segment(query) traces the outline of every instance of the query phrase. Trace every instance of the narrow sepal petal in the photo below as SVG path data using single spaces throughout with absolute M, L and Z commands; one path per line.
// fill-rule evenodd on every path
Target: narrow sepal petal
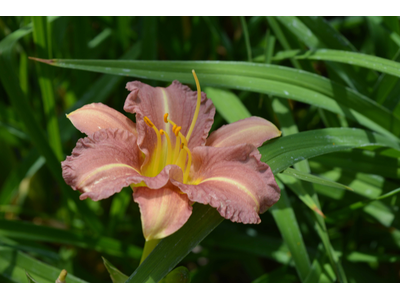
M 210 137 L 207 140 L 206 145 L 216 147 L 226 147 L 241 144 L 251 144 L 258 148 L 267 140 L 281 136 L 281 131 L 272 123 L 264 119 L 254 116 L 224 126 L 211 133 Z
M 87 135 L 90 135 L 99 130 L 109 128 L 117 128 L 126 130 L 136 135 L 137 135 L 135 123 L 128 118 L 124 115 L 116 110 L 108 106 L 101 103 L 93 103 L 84 106 L 74 111 L 67 115 L 67 116 L 76 128 Z
M 185 224 L 192 212 L 192 207 L 186 195 L 179 192 L 177 188 L 170 184 L 169 183 L 166 187 L 158 189 L 150 189 L 146 187 L 140 187 L 135 189 L 133 196 L 135 202 L 139 204 L 141 215 L 143 233 L 146 240 L 161 239 L 175 232 Z
M 113 194 L 118 192 L 124 187 L 128 186 L 132 183 L 140 183 L 143 177 L 139 174 L 140 166 L 140 152 L 136 144 L 137 137 L 129 131 L 118 129 L 102 129 L 85 138 L 78 140 L 76 147 L 72 150 L 72 155 L 67 157 L 62 163 L 62 173 L 65 180 L 73 189 L 83 192 L 80 196 L 81 201 L 89 197 L 94 200 L 98 200 L 107 198 Z
M 171 179 L 172 183 L 180 188 L 181 191 L 187 194 L 189 199 L 192 201 L 210 205 L 218 210 L 221 216 L 234 222 L 249 223 L 260 223 L 259 213 L 264 212 L 280 199 L 280 190 L 268 165 L 259 160 L 259 152 L 253 145 L 247 144 L 223 148 L 206 147 L 197 147 L 192 151 L 193 159 L 189 184 L 184 184 Z

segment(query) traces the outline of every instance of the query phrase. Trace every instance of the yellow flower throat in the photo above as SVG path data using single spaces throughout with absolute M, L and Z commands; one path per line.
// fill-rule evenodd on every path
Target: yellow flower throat
M 198 79 L 194 70 L 192 72 L 196 83 L 197 91 L 197 100 L 196 109 L 188 132 L 186 137 L 180 132 L 182 128 L 172 121 L 168 119 L 168 113 L 164 113 L 164 122 L 170 124 L 175 137 L 174 147 L 167 132 L 161 129 L 159 130 L 148 117 L 144 117 L 145 123 L 155 131 L 157 138 L 157 143 L 154 151 L 151 155 L 151 158 L 148 164 L 142 170 L 143 175 L 150 177 L 154 177 L 158 175 L 165 166 L 173 164 L 179 166 L 183 172 L 183 182 L 187 183 L 192 160 L 191 152 L 188 147 L 188 142 L 192 133 L 199 114 L 201 98 L 201 91 Z

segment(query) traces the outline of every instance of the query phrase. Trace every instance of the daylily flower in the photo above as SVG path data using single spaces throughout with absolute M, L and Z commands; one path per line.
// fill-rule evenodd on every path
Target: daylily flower
M 222 127 L 207 137 L 213 122 L 215 107 L 201 90 L 196 76 L 193 71 L 198 91 L 195 92 L 175 80 L 168 88 L 153 87 L 137 81 L 127 83 L 126 87 L 130 92 L 125 102 L 124 111 L 136 114 L 136 124 L 119 112 L 101 103 L 89 104 L 67 115 L 75 127 L 88 136 L 79 140 L 71 155 L 62 164 L 64 180 L 74 189 L 81 191 L 80 200 L 90 198 L 95 201 L 107 198 L 120 191 L 123 187 L 132 186 L 134 201 L 139 204 L 144 235 L 147 241 L 166 237 L 181 228 L 191 215 L 193 202 L 210 205 L 217 209 L 221 216 L 234 222 L 249 223 L 261 223 L 259 214 L 263 213 L 280 198 L 280 190 L 268 165 L 260 161 L 261 155 L 257 149 L 266 140 L 280 136 L 281 132 L 271 122 L 258 117 L 251 117 Z

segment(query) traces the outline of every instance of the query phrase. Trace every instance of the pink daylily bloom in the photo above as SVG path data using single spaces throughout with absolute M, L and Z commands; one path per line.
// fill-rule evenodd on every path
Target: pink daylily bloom
M 199 93 L 197 77 L 198 93 L 175 81 L 167 88 L 153 87 L 137 81 L 129 82 L 126 87 L 130 92 L 125 102 L 124 110 L 136 115 L 136 124 L 119 112 L 101 103 L 89 104 L 71 113 L 67 116 L 76 128 L 88 136 L 78 141 L 72 153 L 62 164 L 64 180 L 74 189 L 81 191 L 80 200 L 90 198 L 96 201 L 107 198 L 120 191 L 124 187 L 131 186 L 135 203 L 139 204 L 144 235 L 147 240 L 163 238 L 173 233 L 183 226 L 190 216 L 193 202 L 211 205 L 217 209 L 221 216 L 234 222 L 249 223 L 261 223 L 259 216 L 280 199 L 280 190 L 268 165 L 260 161 L 261 156 L 257 148 L 267 140 L 280 136 L 281 132 L 270 122 L 262 118 L 252 117 L 224 126 L 214 132 L 207 138 L 215 113 L 215 107 L 204 93 Z

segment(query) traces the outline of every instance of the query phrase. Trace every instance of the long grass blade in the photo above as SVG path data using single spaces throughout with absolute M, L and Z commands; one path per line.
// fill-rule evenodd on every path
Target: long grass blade
M 8 237 L 26 240 L 32 240 L 44 242 L 60 243 L 66 245 L 72 245 L 86 249 L 93 249 L 108 254 L 122 257 L 127 256 L 137 259 L 141 258 L 142 249 L 133 245 L 126 245 L 119 241 L 108 237 L 94 237 L 74 232 L 70 230 L 69 231 L 48 227 L 35 225 L 26 222 L 3 220 L 0 219 L 0 235 Z
M 21 89 L 18 78 L 11 62 L 11 57 L 13 48 L 18 40 L 32 31 L 31 27 L 27 27 L 18 30 L 8 36 L 0 42 L 0 79 L 4 86 L 14 109 L 23 123 L 26 131 L 30 137 L 32 142 L 41 154 L 46 159 L 46 163 L 54 177 L 58 182 L 63 191 L 63 195 L 69 198 L 76 199 L 76 195 L 65 183 L 62 177 L 60 163 L 53 150 L 50 146 L 42 129 L 35 118 L 25 95 Z M 88 208 L 86 203 L 78 200 L 76 204 L 81 213 L 83 218 L 87 220 L 87 224 L 96 232 L 102 232 L 103 226 L 93 212 Z
M 280 172 L 301 160 L 332 152 L 372 145 L 395 148 L 394 149 L 400 150 L 400 144 L 384 136 L 360 129 L 350 128 L 327 128 L 325 129 L 311 130 L 273 140 L 268 142 L 259 149 L 264 162 L 268 163 L 274 173 Z
M 247 54 L 248 60 L 250 63 L 252 60 L 252 54 L 251 47 L 250 43 L 249 32 L 247 28 L 247 24 L 245 18 L 242 16 L 240 16 L 240 20 L 242 27 L 243 32 L 245 41 Z
M 43 101 L 45 116 L 47 124 L 47 130 L 49 142 L 58 159 L 61 160 L 63 157 L 62 147 L 60 138 L 60 134 L 58 126 L 54 93 L 52 85 L 52 78 L 51 69 L 43 65 L 36 65 Z M 47 19 L 47 17 L 37 16 L 32 17 L 33 23 L 33 35 L 37 52 L 39 56 L 52 58 L 50 24 Z
M 302 171 L 290 168 L 288 168 L 282 172 L 282 174 L 291 176 L 297 178 L 297 179 L 309 182 L 326 186 L 342 189 L 352 190 L 351 188 L 345 185 L 329 180 L 316 176 L 310 174 Z
M 165 81 L 176 80 L 186 83 L 193 83 L 190 70 L 195 69 L 199 79 L 203 85 L 237 89 L 265 93 L 303 102 L 334 112 L 356 121 L 366 127 L 396 139 L 400 138 L 395 134 L 400 134 L 400 120 L 388 110 L 367 97 L 324 78 L 307 72 L 269 65 L 240 62 L 174 61 L 129 61 L 85 60 L 41 60 L 45 62 L 60 67 L 85 70 L 125 76 L 131 76 Z
M 310 271 L 311 266 L 307 252 L 303 238 L 293 210 L 283 185 L 277 180 L 277 181 L 281 188 L 281 199 L 272 207 L 271 212 L 282 236 L 289 249 L 295 263 L 297 272 L 301 280 L 304 281 Z
M 62 270 L 53 267 L 37 260 L 22 252 L 4 246 L 0 246 L 0 274 L 1 274 L 14 282 L 28 282 L 26 275 L 26 271 L 39 282 L 54 283 Z M 74 283 L 83 283 L 85 281 L 69 273 L 65 282 Z

